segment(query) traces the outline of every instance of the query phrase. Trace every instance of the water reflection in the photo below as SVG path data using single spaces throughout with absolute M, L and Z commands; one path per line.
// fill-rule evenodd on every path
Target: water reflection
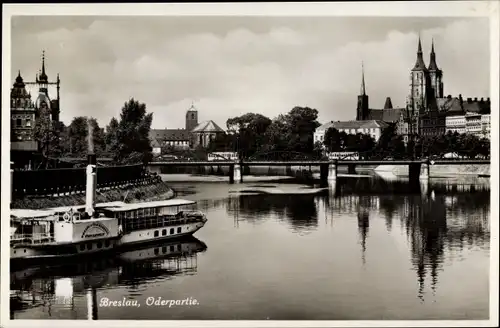
M 476 247 L 489 249 L 490 232 L 489 227 L 490 193 L 488 179 L 471 179 L 459 181 L 434 179 L 425 184 L 425 193 L 409 185 L 406 181 L 362 178 L 339 178 L 330 188 L 330 193 L 317 195 L 243 195 L 216 200 L 207 200 L 200 202 L 206 211 L 211 208 L 225 208 L 227 213 L 234 218 L 236 229 L 241 221 L 253 224 L 259 224 L 271 218 L 287 223 L 292 232 L 305 232 L 312 233 L 318 229 L 319 207 L 323 208 L 329 221 L 344 216 L 352 216 L 357 217 L 362 263 L 365 264 L 370 228 L 371 217 L 380 217 L 384 219 L 387 232 L 391 233 L 394 221 L 397 220 L 407 236 L 410 250 L 410 262 L 417 277 L 418 289 L 418 296 L 423 302 L 428 279 L 432 293 L 435 293 L 438 284 L 439 272 L 443 270 L 444 254 L 446 250 L 453 259 L 453 253 Z
M 92 261 L 64 263 L 48 266 L 35 266 L 12 272 L 10 278 L 11 297 L 10 302 L 11 319 L 14 319 L 16 313 L 35 309 L 42 312 L 41 316 L 71 319 L 81 319 L 98 320 L 98 311 L 96 290 L 125 286 L 129 291 L 129 298 L 133 299 L 140 296 L 144 286 L 149 282 L 170 279 L 180 275 L 197 274 L 197 254 L 208 249 L 204 243 L 193 237 L 189 237 L 124 252 L 113 257 L 106 257 Z

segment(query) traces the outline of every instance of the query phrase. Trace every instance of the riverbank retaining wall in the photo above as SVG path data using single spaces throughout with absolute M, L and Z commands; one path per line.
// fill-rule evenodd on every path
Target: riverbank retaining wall
M 479 175 L 490 176 L 490 165 L 478 164 L 472 164 L 470 165 L 431 165 L 429 168 L 429 176 L 434 177 L 445 177 L 468 176 L 481 176 Z M 375 171 L 380 172 L 388 172 L 393 174 L 396 176 L 408 176 L 409 169 L 407 165 L 381 165 L 377 167 L 376 166 Z
M 157 178 L 153 183 L 141 185 L 133 184 L 124 185 L 119 188 L 102 188 L 97 191 L 96 196 L 96 203 L 113 202 L 111 201 L 139 202 L 169 199 L 175 196 L 175 192 L 164 182 Z M 85 205 L 85 192 L 79 192 L 79 193 L 59 195 L 48 195 L 38 196 L 30 195 L 22 198 L 14 199 L 10 208 L 38 209 L 65 206 Z

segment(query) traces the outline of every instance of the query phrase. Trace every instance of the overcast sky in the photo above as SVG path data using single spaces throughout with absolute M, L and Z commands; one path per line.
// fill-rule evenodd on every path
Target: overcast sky
M 153 128 L 183 128 L 185 112 L 193 100 L 199 112 L 200 121 L 211 119 L 224 128 L 227 119 L 248 112 L 257 112 L 272 118 L 297 106 L 307 106 L 318 109 L 320 122 L 355 119 L 355 109 L 361 81 L 361 62 L 364 61 L 366 86 L 371 108 L 382 108 L 386 97 L 390 95 L 394 106 L 404 106 L 408 91 L 409 73 L 415 62 L 418 37 L 420 32 L 426 64 L 429 60 L 431 38 L 434 38 L 438 66 L 443 70 L 444 93 L 456 96 L 460 93 L 465 97 L 489 97 L 489 73 L 490 61 L 488 20 L 483 18 L 384 18 L 306 17 L 302 18 L 242 17 L 164 17 L 18 16 L 12 18 L 12 83 L 19 69 L 25 80 L 33 80 L 41 65 L 41 51 L 46 50 L 46 70 L 50 80 L 61 74 L 61 118 L 67 125 L 75 115 L 96 117 L 103 128 L 112 116 L 118 117 L 124 102 L 132 97 L 147 104 L 147 110 L 154 113 Z

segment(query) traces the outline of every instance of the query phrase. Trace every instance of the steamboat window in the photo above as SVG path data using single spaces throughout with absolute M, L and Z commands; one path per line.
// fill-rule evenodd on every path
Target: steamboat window
M 174 247 L 172 244 L 170 247 L 170 252 L 174 252 Z
M 90 250 L 92 249 L 92 243 L 88 243 L 87 245 L 87 249 Z
M 171 228 L 170 230 L 170 234 L 174 234 L 174 228 Z
M 163 229 L 162 232 L 162 236 L 165 236 L 167 234 L 167 230 L 165 229 Z
M 181 233 L 181 227 L 178 227 L 177 229 L 177 233 Z
M 154 232 L 154 237 L 158 237 L 159 236 L 159 232 L 160 231 L 156 230 Z
M 80 249 L 81 251 L 85 250 L 85 244 L 81 244 L 80 247 Z
M 154 249 L 154 254 L 157 255 L 159 254 L 159 249 L 157 248 Z
M 102 248 L 102 243 L 101 242 L 97 242 L 97 247 L 98 249 Z
M 180 251 L 181 250 L 181 246 L 179 243 L 177 246 L 177 250 Z
M 167 252 L 167 248 L 168 247 L 164 246 L 162 248 L 162 253 L 166 253 Z
M 106 248 L 110 246 L 110 244 L 109 240 L 106 240 L 104 243 L 104 245 Z

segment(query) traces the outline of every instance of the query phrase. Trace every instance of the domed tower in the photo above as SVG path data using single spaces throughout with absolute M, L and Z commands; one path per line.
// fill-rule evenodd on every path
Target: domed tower
M 189 132 L 195 128 L 198 124 L 198 112 L 196 108 L 195 109 L 194 104 L 193 103 L 186 113 L 185 127 L 187 132 Z
M 11 142 L 26 141 L 31 141 L 33 138 L 33 131 L 35 120 L 35 110 L 33 102 L 31 100 L 31 95 L 27 92 L 24 81 L 19 71 L 12 89 L 11 90 Z

